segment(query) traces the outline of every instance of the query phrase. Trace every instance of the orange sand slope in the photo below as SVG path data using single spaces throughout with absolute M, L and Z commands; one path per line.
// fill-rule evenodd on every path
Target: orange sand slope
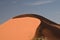
M 35 18 L 29 17 L 23 17 L 25 18 L 20 18 L 12 19 L 8 20 L 8 21 L 1 25 L 0 30 L 0 40 L 31 40 L 34 36 L 35 33 L 38 26 L 41 22 L 40 20 Z

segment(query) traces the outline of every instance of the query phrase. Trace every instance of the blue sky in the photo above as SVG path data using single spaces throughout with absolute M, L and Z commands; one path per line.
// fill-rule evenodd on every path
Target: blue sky
M 32 13 L 36 14 L 41 15 L 59 24 L 60 24 L 60 0 L 0 0 L 0 24 L 1 24 L 13 17 L 13 16 L 27 13 L 28 14 Z

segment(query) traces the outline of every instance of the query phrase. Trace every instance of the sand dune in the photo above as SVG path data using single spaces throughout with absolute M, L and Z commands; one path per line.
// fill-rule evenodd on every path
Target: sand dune
M 11 19 L 7 21 L 3 24 L 1 25 L 0 30 L 0 40 L 31 40 L 34 36 L 35 33 L 38 26 L 41 22 L 41 21 L 35 18 L 29 17 L 23 17 L 25 18 L 21 18 Z

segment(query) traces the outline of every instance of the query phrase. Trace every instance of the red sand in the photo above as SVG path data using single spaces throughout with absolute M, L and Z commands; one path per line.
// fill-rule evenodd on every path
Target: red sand
M 11 19 L 6 22 L 5 23 L 1 25 L 0 30 L 0 40 L 31 40 L 34 36 L 35 33 L 38 26 L 41 22 L 39 19 L 28 17 L 24 17 L 26 18 L 21 18 Z

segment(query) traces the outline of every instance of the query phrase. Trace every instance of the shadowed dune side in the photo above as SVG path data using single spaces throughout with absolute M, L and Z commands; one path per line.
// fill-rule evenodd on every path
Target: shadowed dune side
M 32 40 L 34 38 L 40 38 L 41 36 L 46 37 L 48 37 L 49 40 L 56 40 L 54 39 L 58 40 L 56 39 L 60 40 L 60 25 L 50 20 L 49 20 L 46 18 L 40 15 L 34 14 L 22 14 L 24 15 L 19 15 L 14 17 L 3 24 L 1 25 L 0 29 L 0 33 L 1 37 L 0 35 L 0 40 Z M 51 37 L 51 38 L 50 39 L 50 37 Z

